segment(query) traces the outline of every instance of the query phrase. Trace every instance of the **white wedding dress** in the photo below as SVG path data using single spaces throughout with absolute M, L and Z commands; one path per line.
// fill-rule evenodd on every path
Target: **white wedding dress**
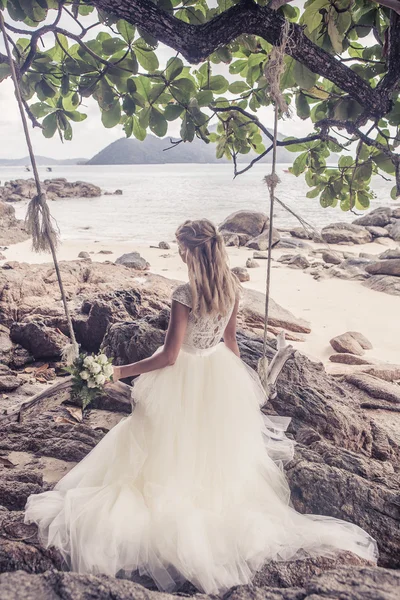
M 128 574 L 135 571 L 153 578 L 160 590 L 173 591 L 187 579 L 204 593 L 218 593 L 236 585 L 249 583 L 253 575 L 266 561 L 277 560 L 284 561 L 307 554 L 331 556 L 343 549 L 375 562 L 378 554 L 374 540 L 358 526 L 329 517 L 299 514 L 289 504 L 289 489 L 281 465 L 293 455 L 293 443 L 284 433 L 289 419 L 266 418 L 258 408 L 266 400 L 257 376 L 220 341 L 230 316 L 198 318 L 191 311 L 184 343 L 175 364 L 141 376 L 135 383 L 133 394 L 136 404 L 132 415 L 121 420 L 78 465 L 60 480 L 53 490 L 29 497 L 24 521 L 38 523 L 41 543 L 59 549 L 72 570 L 83 573 Z M 191 307 L 190 287 L 186 284 L 178 287 L 173 294 L 174 300 Z

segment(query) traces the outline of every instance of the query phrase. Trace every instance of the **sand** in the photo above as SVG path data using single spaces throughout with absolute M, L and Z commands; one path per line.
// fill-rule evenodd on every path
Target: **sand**
M 329 369 L 329 357 L 333 352 L 329 344 L 331 338 L 347 331 L 360 331 L 372 342 L 373 350 L 367 351 L 366 356 L 382 362 L 400 363 L 400 321 L 399 316 L 400 298 L 365 288 L 360 281 L 345 281 L 335 278 L 317 281 L 309 274 L 297 269 L 293 269 L 275 261 L 282 254 L 292 250 L 273 250 L 273 256 L 271 294 L 275 301 L 298 317 L 302 317 L 310 322 L 312 331 L 306 338 L 305 342 L 292 343 L 312 359 L 323 361 Z M 171 250 L 163 250 L 141 246 L 128 242 L 89 242 L 81 241 L 64 241 L 58 251 L 59 260 L 75 260 L 81 250 L 91 253 L 92 260 L 102 262 L 108 260 L 114 261 L 125 252 L 139 251 L 150 263 L 152 272 L 183 281 L 187 280 L 186 266 L 182 263 L 177 252 L 176 244 L 171 243 Z M 3 252 L 7 261 L 34 263 L 50 262 L 50 256 L 33 254 L 28 241 L 12 246 Z M 243 286 L 261 291 L 265 290 L 266 261 L 259 260 L 260 268 L 249 269 L 250 280 Z M 330 246 L 333 250 L 354 252 L 357 256 L 361 251 L 379 255 L 386 247 L 376 243 L 357 246 Z M 228 248 L 231 266 L 245 266 L 246 260 L 253 252 L 245 248 Z M 112 254 L 101 254 L 100 251 L 110 251 Z M 312 244 L 316 248 L 324 246 L 317 244 Z M 390 247 L 397 247 L 393 241 Z

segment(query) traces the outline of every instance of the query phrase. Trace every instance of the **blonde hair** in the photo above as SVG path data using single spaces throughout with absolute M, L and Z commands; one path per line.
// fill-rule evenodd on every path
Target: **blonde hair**
M 180 248 L 186 251 L 186 260 L 188 267 L 189 279 L 192 295 L 193 312 L 198 315 L 203 316 L 207 314 L 217 314 L 226 315 L 234 304 L 239 287 L 239 282 L 229 268 L 227 255 L 223 238 L 213 223 L 207 219 L 187 220 L 176 230 L 176 237 Z

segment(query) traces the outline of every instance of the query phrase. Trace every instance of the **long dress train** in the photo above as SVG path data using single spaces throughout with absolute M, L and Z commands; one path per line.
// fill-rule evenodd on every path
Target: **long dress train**
M 140 376 L 134 387 L 135 408 L 132 415 L 122 419 L 79 464 L 58 482 L 53 490 L 28 497 L 24 522 L 37 522 L 42 545 L 57 547 L 72 570 L 83 573 L 128 574 L 135 571 L 152 577 L 160 590 L 173 591 L 186 579 L 205 593 L 218 593 L 236 585 L 249 583 L 253 575 L 266 561 L 291 559 L 305 554 L 331 556 L 345 549 L 374 562 L 377 558 L 376 542 L 358 526 L 334 518 L 297 513 L 289 504 L 290 492 L 281 464 L 293 455 L 293 443 L 284 433 L 289 420 L 264 417 L 259 408 L 264 401 L 264 394 L 256 375 L 219 340 L 230 316 L 198 318 L 191 311 L 184 344 L 174 365 Z M 191 306 L 190 287 L 182 284 L 172 295 L 176 301 Z

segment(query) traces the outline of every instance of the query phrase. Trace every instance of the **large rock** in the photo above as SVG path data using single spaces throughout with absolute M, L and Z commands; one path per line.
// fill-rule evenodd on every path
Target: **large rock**
M 246 243 L 246 246 L 253 249 L 261 251 L 266 251 L 269 246 L 269 230 L 267 227 L 261 234 L 254 238 L 250 240 Z M 280 240 L 280 235 L 278 231 L 273 228 L 272 233 L 272 246 L 275 246 Z
M 400 403 L 400 386 L 383 380 L 373 376 L 373 375 L 362 373 L 364 374 L 355 374 L 349 375 L 345 378 L 348 382 L 365 391 L 372 397 L 381 399 L 396 403 Z
M 0 245 L 8 246 L 9 245 L 22 242 L 29 238 L 29 235 L 25 229 L 24 222 L 16 219 L 14 207 L 0 200 Z M 0 198 L 1 200 L 1 193 Z
M 116 260 L 116 264 L 125 266 L 126 267 L 141 271 L 143 270 L 147 270 L 150 268 L 150 264 L 137 252 L 132 252 L 123 255 Z
M 396 259 L 400 259 L 400 247 L 396 247 L 398 248 L 391 249 L 391 248 L 387 250 L 378 256 L 379 260 Z
M 394 259 L 381 260 L 368 265 L 365 268 L 367 272 L 373 275 L 383 275 L 400 276 L 400 258 L 392 258 Z
M 265 317 L 265 294 L 251 289 L 245 289 L 242 297 L 239 316 L 240 323 L 247 328 L 263 329 Z M 295 317 L 291 312 L 285 309 L 278 304 L 270 297 L 269 312 L 269 324 L 274 327 L 282 328 L 292 332 L 305 333 L 311 333 L 310 323 L 303 319 Z
M 322 258 L 325 263 L 330 264 L 338 265 L 342 263 L 343 259 L 343 257 L 338 255 L 338 253 L 330 251 L 324 251 L 322 255 Z
M 29 322 L 17 322 L 12 325 L 10 332 L 10 337 L 12 341 L 19 344 L 37 359 L 60 358 L 65 347 L 69 342 L 68 338 L 60 332 L 47 326 L 42 321 L 31 321 Z
M 232 273 L 237 277 L 240 282 L 246 282 L 250 280 L 250 276 L 248 272 L 247 268 L 241 267 L 240 266 L 232 268 Z
M 387 231 L 388 229 L 389 235 L 394 241 L 399 242 L 400 242 L 400 219 L 395 221 L 395 223 L 387 225 L 386 227 Z
M 355 244 L 364 244 L 372 241 L 372 236 L 370 232 L 362 226 L 345 223 L 335 223 L 327 226 L 322 229 L 321 234 L 323 241 L 330 244 L 350 243 Z
M 330 344 L 335 351 L 339 353 L 342 353 L 358 355 L 364 355 L 364 349 L 361 343 L 355 337 L 351 332 L 348 332 L 335 337 L 330 340 Z
M 255 238 L 263 232 L 268 222 L 268 218 L 266 214 L 260 212 L 248 210 L 242 210 L 231 214 L 220 224 L 219 228 L 222 233 L 231 232 L 229 233 L 246 234 L 253 238 Z
M 363 285 L 367 287 L 376 291 L 379 291 L 393 295 L 400 295 L 400 280 L 398 276 L 378 275 L 374 275 L 363 281 Z
M 301 227 L 295 227 L 290 230 L 290 233 L 293 237 L 303 239 L 312 240 L 313 238 L 313 234 L 306 230 L 305 228 Z
M 387 207 L 380 207 L 371 211 L 367 214 L 354 220 L 352 224 L 363 226 L 384 227 L 390 223 L 392 214 L 392 209 Z
M 374 238 L 382 238 L 389 237 L 389 233 L 387 229 L 385 227 L 371 226 L 366 226 L 366 228 L 371 234 Z

